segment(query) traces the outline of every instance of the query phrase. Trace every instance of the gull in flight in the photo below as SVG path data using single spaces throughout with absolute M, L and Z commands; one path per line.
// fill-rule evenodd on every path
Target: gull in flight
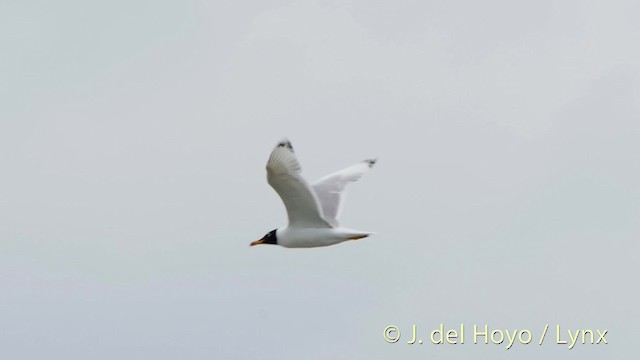
M 266 166 L 268 182 L 280 196 L 286 208 L 288 216 L 288 225 L 271 231 L 259 240 L 252 242 L 250 246 L 262 244 L 272 244 L 290 248 L 303 248 L 327 246 L 336 244 L 349 240 L 357 240 L 367 237 L 374 233 L 344 228 L 340 227 L 337 220 L 341 207 L 344 190 L 348 183 L 357 180 L 376 164 L 376 159 L 369 159 L 326 176 L 309 185 L 301 175 L 301 167 L 295 155 L 292 145 L 288 140 L 284 139 L 278 143 L 272 152 Z

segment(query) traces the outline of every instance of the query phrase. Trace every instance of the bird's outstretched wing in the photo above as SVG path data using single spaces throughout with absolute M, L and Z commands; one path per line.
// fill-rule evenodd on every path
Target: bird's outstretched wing
M 284 139 L 277 144 L 271 154 L 266 167 L 267 171 L 267 178 L 268 182 L 280 196 L 286 208 L 290 227 L 297 227 L 329 228 L 332 227 L 328 222 L 324 220 L 316 195 L 306 181 L 302 178 L 300 165 L 296 157 L 291 144 L 288 140 Z
M 348 183 L 356 181 L 362 177 L 365 173 L 375 165 L 376 159 L 369 159 L 336 172 L 328 175 L 318 180 L 311 185 L 321 205 L 323 217 L 327 221 L 334 227 L 338 227 L 338 223 L 337 219 L 341 209 L 341 204 L 344 197 L 344 190 Z

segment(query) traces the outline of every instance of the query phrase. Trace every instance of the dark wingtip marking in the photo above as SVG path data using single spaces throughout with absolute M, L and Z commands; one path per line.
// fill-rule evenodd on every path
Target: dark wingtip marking
M 371 168 L 376 164 L 377 160 L 378 159 L 369 159 L 362 161 L 368 164 L 367 165 Z
M 277 146 L 280 147 L 284 147 L 292 151 L 293 151 L 293 149 L 292 145 L 290 141 L 286 139 L 285 139 L 280 142 L 279 142 Z

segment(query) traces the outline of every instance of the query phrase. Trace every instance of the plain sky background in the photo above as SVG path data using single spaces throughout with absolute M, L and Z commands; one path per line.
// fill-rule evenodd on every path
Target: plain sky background
M 638 355 L 640 200 L 640 9 L 637 1 L 138 1 L 61 1 L 2 1 L 0 5 L 0 356 L 4 359 L 375 359 L 404 358 L 581 359 L 632 358 Z M 286 222 L 286 213 L 276 193 L 267 185 L 264 167 L 271 149 L 284 135 L 291 139 L 309 181 L 369 157 L 380 157 L 376 168 L 349 189 L 341 221 L 345 226 L 377 232 L 375 237 L 326 248 L 301 250 L 265 246 L 249 248 L 248 243 Z M 607 329 L 608 345 L 581 345 L 572 350 L 556 344 L 551 331 L 544 345 L 473 345 L 468 332 L 465 345 L 406 345 L 410 325 L 415 323 L 423 334 L 443 323 L 448 327 L 489 324 L 492 329 L 529 329 L 536 340 L 546 323 L 566 329 Z M 393 324 L 407 331 L 397 344 L 387 344 L 381 335 L 385 326 Z

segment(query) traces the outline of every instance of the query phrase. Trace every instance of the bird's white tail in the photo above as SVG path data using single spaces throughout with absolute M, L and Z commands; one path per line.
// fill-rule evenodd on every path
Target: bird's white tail
M 363 231 L 348 229 L 342 229 L 345 231 L 346 235 L 346 239 L 351 240 L 358 240 L 375 234 L 376 233 Z

